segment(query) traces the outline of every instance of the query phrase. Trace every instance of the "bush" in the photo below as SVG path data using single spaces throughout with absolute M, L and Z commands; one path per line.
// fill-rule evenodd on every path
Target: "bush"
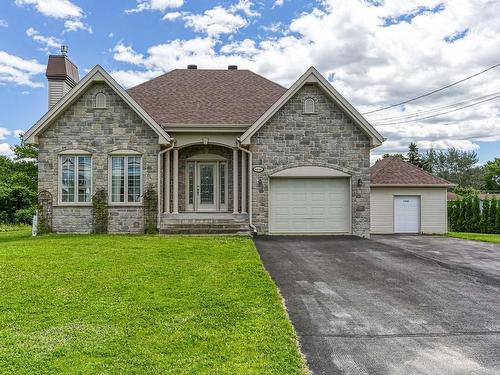
M 485 200 L 480 202 L 478 196 L 469 196 L 458 200 L 448 202 L 448 212 L 449 226 L 450 230 L 458 232 L 485 233 L 500 233 L 500 203 L 497 199 Z
M 32 222 L 33 216 L 35 215 L 36 211 L 37 210 L 33 207 L 29 207 L 31 208 L 26 208 L 17 210 L 14 214 L 13 217 L 13 223 L 18 224 L 31 224 Z
M 107 194 L 104 189 L 99 189 L 92 197 L 92 201 L 93 209 L 92 207 L 93 223 L 93 232 L 97 234 L 103 234 L 108 233 L 108 213 Z

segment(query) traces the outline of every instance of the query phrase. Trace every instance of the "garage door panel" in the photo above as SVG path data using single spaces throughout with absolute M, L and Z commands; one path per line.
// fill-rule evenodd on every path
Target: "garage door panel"
M 349 226 L 350 222 L 349 217 L 350 210 L 349 179 L 298 179 L 289 178 L 285 179 L 272 179 L 270 194 L 270 233 L 346 233 L 350 231 Z
M 394 196 L 394 231 L 397 233 L 420 233 L 420 197 L 416 196 Z

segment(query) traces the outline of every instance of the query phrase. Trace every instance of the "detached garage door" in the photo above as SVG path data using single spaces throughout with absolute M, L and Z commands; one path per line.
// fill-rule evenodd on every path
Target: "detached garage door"
M 270 193 L 270 216 L 269 225 L 271 234 L 330 233 L 350 233 L 350 198 L 349 179 L 345 178 L 275 178 L 271 180 Z
M 420 233 L 420 197 L 416 196 L 394 196 L 394 233 Z

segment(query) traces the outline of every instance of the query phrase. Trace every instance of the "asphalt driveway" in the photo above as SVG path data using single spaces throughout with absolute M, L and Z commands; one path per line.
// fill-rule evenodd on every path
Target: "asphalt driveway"
M 457 250 L 457 240 L 427 236 L 400 236 L 396 237 L 376 237 L 370 241 L 349 237 L 256 237 L 255 242 L 265 266 L 279 287 L 298 335 L 302 349 L 314 374 L 500 374 L 500 280 L 495 273 L 500 265 L 500 246 L 496 245 L 485 250 L 479 242 L 465 241 L 469 251 Z M 488 262 L 481 261 L 488 252 Z

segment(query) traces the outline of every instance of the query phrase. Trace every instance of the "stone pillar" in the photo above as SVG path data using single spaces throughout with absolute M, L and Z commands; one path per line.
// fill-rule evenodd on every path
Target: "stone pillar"
M 238 188 L 238 149 L 234 147 L 233 152 L 233 214 L 235 214 L 239 213 L 239 209 Z
M 179 186 L 178 173 L 178 165 L 179 159 L 178 152 L 179 152 L 177 148 L 174 148 L 173 151 L 173 205 L 173 212 L 174 214 L 178 214 L 178 200 L 179 196 L 178 191 Z
M 165 152 L 165 172 L 164 179 L 165 193 L 164 192 L 165 199 L 164 197 L 165 205 L 165 213 L 170 213 L 170 151 Z
M 247 173 L 246 175 L 247 163 L 246 164 L 247 157 L 246 152 L 243 151 L 241 155 L 241 209 L 241 213 L 246 214 L 247 212 Z

